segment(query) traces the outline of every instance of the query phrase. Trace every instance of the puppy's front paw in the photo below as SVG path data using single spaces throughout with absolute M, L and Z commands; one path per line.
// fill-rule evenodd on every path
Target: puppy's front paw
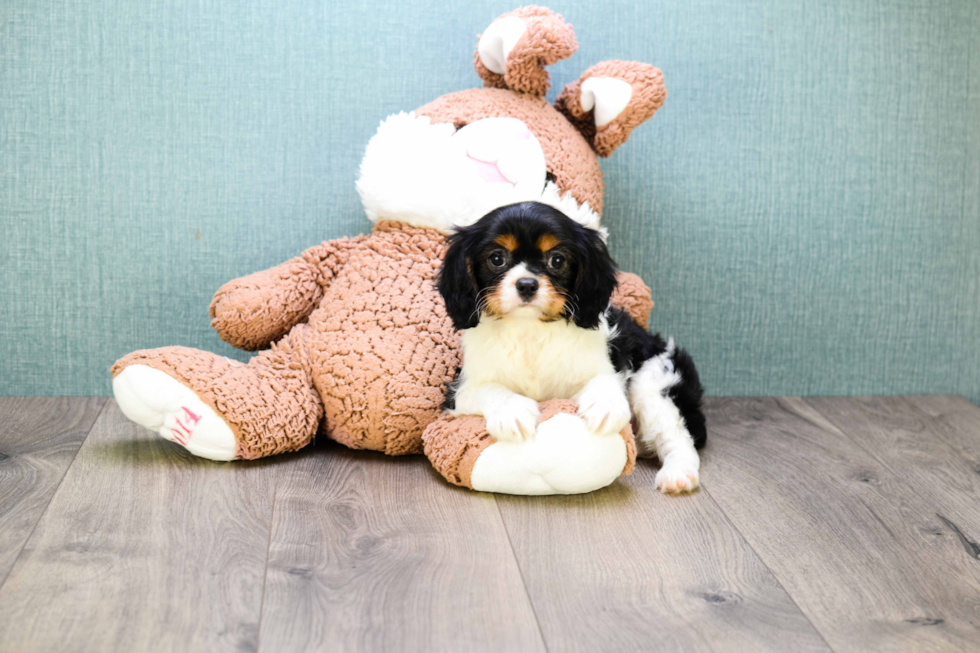
M 532 439 L 535 433 L 537 424 L 540 414 L 538 403 L 530 398 L 515 394 L 486 416 L 487 431 L 497 442 L 520 442 Z
M 631 409 L 625 394 L 617 387 L 612 388 L 606 385 L 587 387 L 578 398 L 578 414 L 585 422 L 590 431 L 598 435 L 607 435 L 618 434 L 631 420 Z
M 655 486 L 665 494 L 679 494 L 693 491 L 699 487 L 699 473 L 698 466 L 680 461 L 672 461 L 668 458 L 656 475 Z

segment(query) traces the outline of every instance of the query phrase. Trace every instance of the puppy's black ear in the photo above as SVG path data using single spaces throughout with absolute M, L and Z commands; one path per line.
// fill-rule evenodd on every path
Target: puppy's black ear
M 438 289 L 444 300 L 447 312 L 457 330 L 473 328 L 479 323 L 479 314 L 477 308 L 477 300 L 478 290 L 472 266 L 470 251 L 475 241 L 475 234 L 472 229 L 464 228 L 449 237 L 449 247 L 438 276 Z
M 609 254 L 607 248 L 598 231 L 584 227 L 580 227 L 576 236 L 579 265 L 574 290 L 577 309 L 574 315 L 574 323 L 581 328 L 594 329 L 599 326 L 599 319 L 608 307 L 612 295 L 617 286 L 616 265 Z

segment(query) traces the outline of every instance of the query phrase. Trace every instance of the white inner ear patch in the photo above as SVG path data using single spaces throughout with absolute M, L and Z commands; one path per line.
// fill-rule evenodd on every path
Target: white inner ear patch
M 596 127 L 604 127 L 617 117 L 629 104 L 632 94 L 632 85 L 623 80 L 609 77 L 591 77 L 582 82 L 580 103 L 584 111 L 594 110 L 594 118 Z
M 506 16 L 495 21 L 484 31 L 478 43 L 478 53 L 481 61 L 486 68 L 492 72 L 501 75 L 505 73 L 507 57 L 526 30 L 525 22 L 516 16 Z

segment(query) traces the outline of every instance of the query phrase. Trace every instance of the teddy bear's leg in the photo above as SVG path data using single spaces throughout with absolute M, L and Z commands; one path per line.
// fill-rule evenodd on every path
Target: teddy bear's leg
M 426 453 L 436 470 L 452 483 L 476 490 L 521 495 L 573 494 L 588 492 L 607 486 L 620 476 L 632 470 L 636 453 L 632 431 L 628 425 L 620 435 L 601 436 L 591 433 L 576 414 L 577 406 L 573 401 L 552 400 L 540 404 L 541 414 L 535 437 L 529 441 L 513 443 L 494 441 L 486 431 L 484 418 L 478 416 L 442 417 L 427 428 L 423 436 Z
M 307 325 L 298 325 L 282 340 L 244 364 L 203 351 L 181 347 L 171 347 L 133 352 L 119 360 L 113 367 L 113 391 L 121 409 L 132 420 L 183 446 L 193 454 L 215 460 L 253 459 L 299 449 L 308 444 L 315 433 L 323 413 L 323 406 L 311 380 L 306 342 Z

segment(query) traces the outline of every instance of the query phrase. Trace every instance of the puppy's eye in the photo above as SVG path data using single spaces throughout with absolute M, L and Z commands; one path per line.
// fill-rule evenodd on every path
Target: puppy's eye
M 502 253 L 498 251 L 492 252 L 488 258 L 488 259 L 491 266 L 495 268 L 499 268 L 503 266 L 505 262 L 505 259 Z
M 565 265 L 566 259 L 562 254 L 556 253 L 551 255 L 548 264 L 551 269 L 555 270 L 559 270 Z

